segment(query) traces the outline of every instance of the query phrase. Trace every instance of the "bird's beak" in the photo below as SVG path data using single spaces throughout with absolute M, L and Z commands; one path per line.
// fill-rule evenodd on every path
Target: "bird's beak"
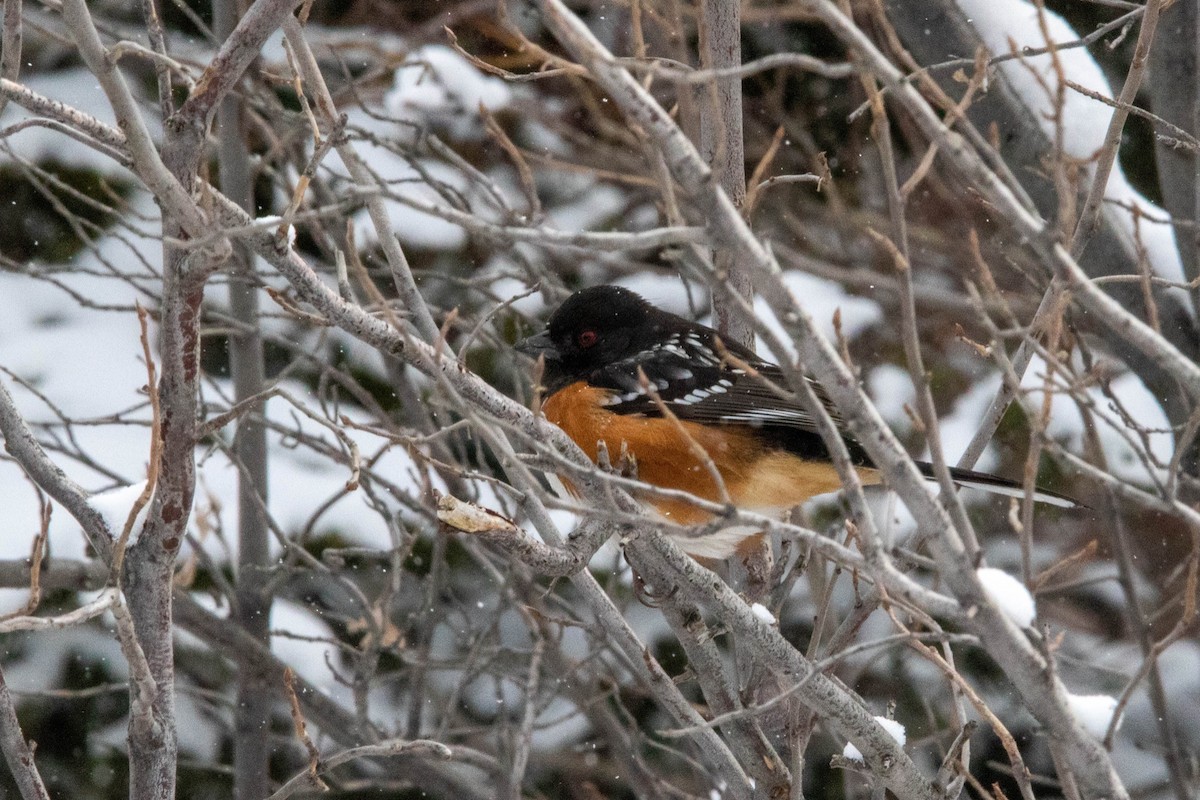
M 514 346 L 518 351 L 535 359 L 543 355 L 547 361 L 558 360 L 560 355 L 556 346 L 551 339 L 548 331 L 544 331 L 519 342 Z

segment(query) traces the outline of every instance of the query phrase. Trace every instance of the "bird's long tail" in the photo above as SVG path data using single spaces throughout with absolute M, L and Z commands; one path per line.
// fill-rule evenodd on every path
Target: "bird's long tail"
M 996 494 L 1023 499 L 1026 494 L 1024 487 L 1021 483 L 986 473 L 951 467 L 950 474 L 955 483 L 963 487 L 976 488 Z M 1066 495 L 1041 488 L 1034 488 L 1033 497 L 1035 501 L 1065 508 L 1074 508 L 1083 507 L 1082 503 Z M 933 465 L 925 462 L 916 462 L 925 478 L 934 479 Z

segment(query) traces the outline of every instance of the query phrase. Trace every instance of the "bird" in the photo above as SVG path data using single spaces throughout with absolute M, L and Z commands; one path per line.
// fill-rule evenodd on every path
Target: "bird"
M 782 369 L 735 342 L 723 340 L 718 331 L 656 307 L 631 290 L 613 285 L 598 285 L 574 292 L 552 313 L 544 330 L 516 344 L 517 350 L 543 362 L 541 412 L 596 462 L 603 447 L 609 454 L 625 453 L 636 468 L 636 479 L 660 488 L 681 490 L 696 497 L 776 517 L 815 496 L 840 490 L 843 485 L 812 414 L 790 391 Z M 694 557 L 718 561 L 740 552 L 759 531 L 740 526 L 705 535 L 676 538 L 684 550 Z M 852 436 L 835 406 L 817 380 L 804 376 L 838 429 L 859 479 L 866 485 L 879 484 L 882 478 L 863 446 Z M 658 517 L 681 526 L 699 526 L 712 521 L 713 514 L 680 497 L 651 495 L 642 499 Z M 1026 495 L 1022 484 L 988 473 L 951 467 L 950 476 L 959 485 L 1016 497 Z M 1033 499 L 1066 508 L 1078 505 L 1071 497 L 1037 488 Z M 917 461 L 916 465 L 926 478 L 933 479 L 933 465 Z

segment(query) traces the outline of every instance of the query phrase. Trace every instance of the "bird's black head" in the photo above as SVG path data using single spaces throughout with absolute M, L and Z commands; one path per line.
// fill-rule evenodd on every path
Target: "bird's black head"
M 660 339 L 664 328 L 674 316 L 655 308 L 634 292 L 616 286 L 602 285 L 581 290 L 573 294 L 551 315 L 546 330 L 518 344 L 517 348 L 528 355 L 545 357 L 544 385 L 551 393 L 575 381 L 586 378 L 599 369 L 653 347 Z

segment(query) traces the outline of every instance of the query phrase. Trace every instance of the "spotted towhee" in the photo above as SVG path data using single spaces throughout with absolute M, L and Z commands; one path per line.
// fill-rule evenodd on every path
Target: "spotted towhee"
M 723 342 L 715 330 L 654 307 L 632 291 L 607 284 L 575 292 L 551 316 L 546 330 L 518 344 L 519 351 L 544 358 L 544 414 L 596 461 L 601 441 L 614 458 L 624 451 L 632 457 L 638 479 L 659 487 L 685 491 L 697 497 L 774 515 L 816 496 L 843 487 L 811 414 L 791 395 L 781 369 L 733 342 Z M 746 529 L 681 540 L 684 550 L 696 556 L 718 559 L 730 556 L 748 535 Z M 839 429 L 860 479 L 866 484 L 880 483 L 866 450 L 843 429 L 842 420 L 818 383 L 811 384 Z M 684 526 L 705 523 L 712 515 L 683 499 L 652 497 L 646 500 L 662 517 Z M 1022 485 L 990 474 L 952 468 L 951 475 L 958 484 L 1021 498 Z M 1034 499 L 1069 508 L 1077 503 L 1061 494 L 1038 490 Z M 933 473 L 930 463 L 916 462 L 927 478 Z

